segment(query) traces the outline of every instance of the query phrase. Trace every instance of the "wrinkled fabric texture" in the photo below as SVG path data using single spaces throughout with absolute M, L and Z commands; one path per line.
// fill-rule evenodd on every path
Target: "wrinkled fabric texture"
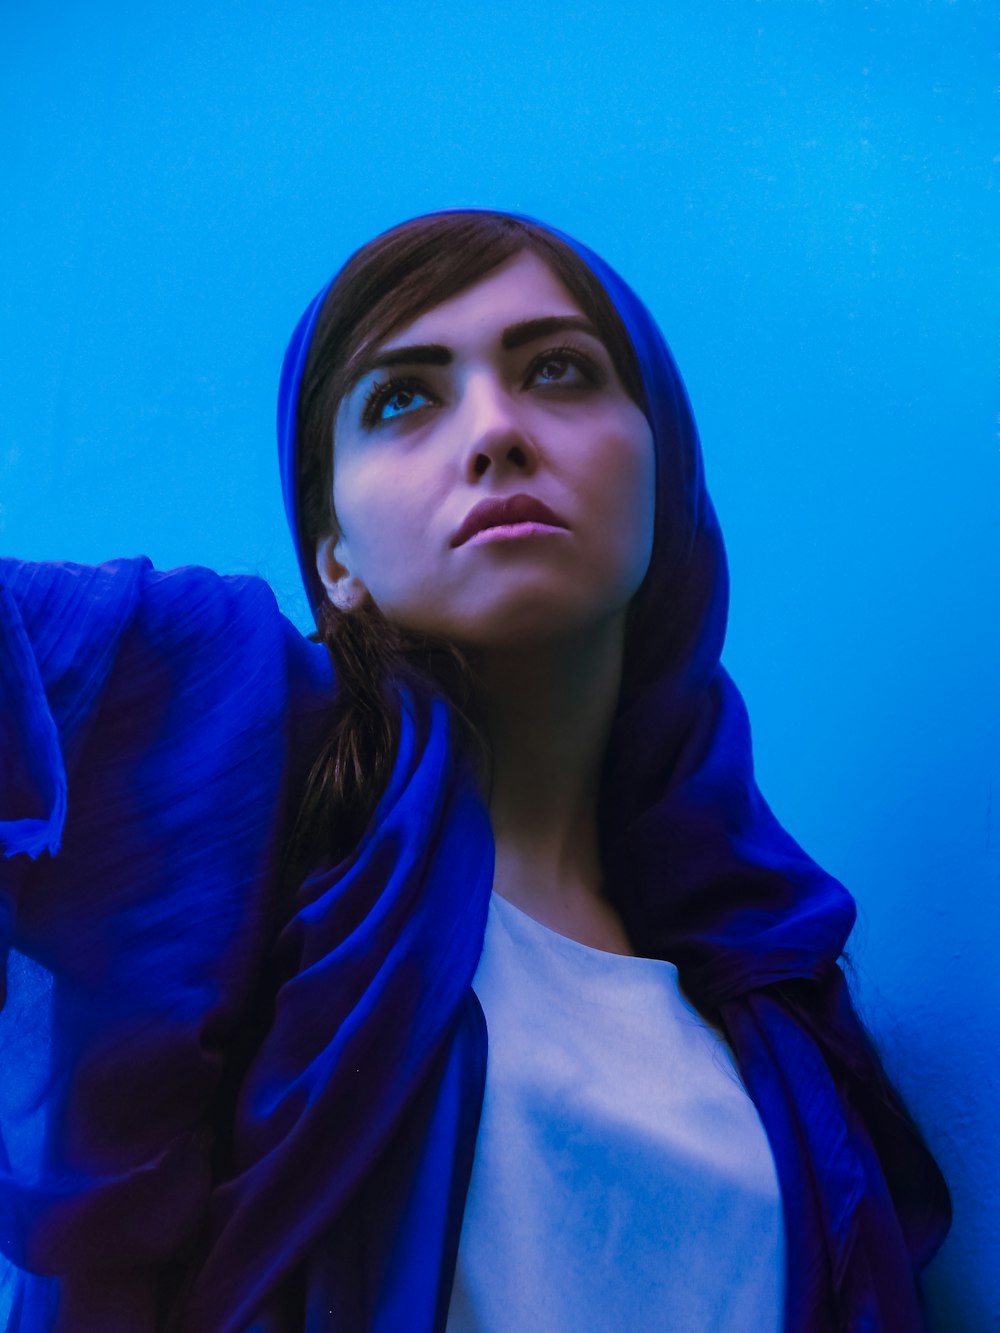
M 3 746 L 0 888 L 6 944 L 42 969 L 15 1016 L 48 1002 L 47 1060 L 22 1097 L 0 1096 L 0 1249 L 20 1270 L 10 1327 L 18 1331 L 278 1330 L 325 1327 L 352 1329 L 435 1326 L 442 1255 L 457 1238 L 485 1077 L 485 1025 L 470 982 L 478 961 L 492 876 L 492 842 L 486 810 L 454 761 L 449 714 L 440 700 L 423 715 L 404 692 L 399 759 L 370 834 L 341 865 L 316 871 L 289 895 L 281 893 L 281 854 L 319 738 L 328 732 L 335 687 L 328 654 L 282 618 L 265 583 L 188 568 L 161 574 L 139 559 L 93 568 L 0 561 Z M 21 1052 L 9 1023 L 0 1030 L 5 1079 Z M 419 959 L 438 967 L 428 986 Z
M 362 841 L 346 859 L 286 885 L 281 860 L 305 778 L 328 724 L 335 685 L 327 654 L 281 618 L 264 583 L 195 570 L 156 574 L 144 560 L 91 568 L 4 563 L 0 588 L 0 914 L 17 1016 L 45 1010 L 46 1056 L 24 1064 L 26 1089 L 0 1093 L 0 1248 L 19 1268 L 12 1329 L 244 1333 L 443 1327 L 483 1092 L 487 1032 L 471 983 L 482 947 L 494 866 L 491 826 L 443 699 L 399 687 L 401 746 L 390 784 Z M 656 450 L 656 527 L 651 565 L 629 619 L 621 694 L 602 775 L 599 811 L 605 887 L 639 953 L 675 962 L 688 998 L 722 1023 L 775 1155 L 788 1238 L 787 1333 L 923 1329 L 918 1274 L 943 1241 L 951 1217 L 946 1184 L 903 1110 L 885 1094 L 837 962 L 855 920 L 854 900 L 780 827 L 754 782 L 749 724 L 739 691 L 720 663 L 729 600 L 725 554 L 684 389 L 655 321 L 623 280 L 586 247 L 556 231 L 593 268 L 620 312 L 638 354 Z M 282 368 L 278 417 L 281 483 L 312 605 L 320 589 L 302 538 L 295 479 L 297 385 L 326 287 L 299 322 Z

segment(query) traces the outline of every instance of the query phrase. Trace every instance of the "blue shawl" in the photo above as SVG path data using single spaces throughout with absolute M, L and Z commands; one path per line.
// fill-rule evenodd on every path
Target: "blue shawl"
M 495 857 L 489 820 L 444 700 L 399 686 L 401 745 L 390 783 L 360 844 L 336 866 L 321 866 L 279 901 L 280 853 L 336 688 L 324 650 L 295 634 L 257 580 L 221 580 L 203 570 L 157 575 L 141 560 L 92 570 L 13 567 L 0 586 L 0 630 L 13 650 L 0 660 L 0 736 L 14 760 L 0 771 L 0 927 L 22 956 L 54 978 L 45 1151 L 25 1167 L 10 1146 L 0 1165 L 0 1246 L 23 1271 L 12 1328 L 233 1333 L 444 1329 L 485 1078 L 486 1026 L 471 984 L 482 948 Z M 651 564 L 630 620 L 619 704 L 604 765 L 599 812 L 605 887 L 639 953 L 675 962 L 688 997 L 723 1026 L 775 1153 L 788 1241 L 785 1329 L 792 1333 L 924 1329 L 918 1275 L 942 1243 L 951 1218 L 946 1185 L 915 1127 L 881 1075 L 837 963 L 856 918 L 853 898 L 782 829 L 755 786 L 747 709 L 720 661 L 729 598 L 725 553 L 684 388 L 654 319 L 624 281 L 591 250 L 549 227 L 592 267 L 623 318 L 640 363 L 656 451 L 656 526 Z M 327 285 L 299 321 L 282 368 L 278 422 L 283 495 L 312 606 L 322 594 L 303 536 L 295 482 L 297 389 Z M 0 1095 L 0 1130 L 28 1124 Z M 87 761 L 75 798 L 72 776 Z

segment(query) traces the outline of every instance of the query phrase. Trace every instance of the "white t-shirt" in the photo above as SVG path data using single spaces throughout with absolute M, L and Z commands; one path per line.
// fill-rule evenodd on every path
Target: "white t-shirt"
M 494 893 L 491 898 L 483 952 L 473 983 L 488 1025 L 488 1058 L 484 1101 L 462 1230 L 446 1333 L 613 1333 L 664 1330 L 689 1333 L 781 1333 L 786 1247 L 779 1190 L 771 1149 L 756 1108 L 742 1085 L 729 1048 L 679 993 L 677 968 L 671 962 L 606 953 L 561 936 Z

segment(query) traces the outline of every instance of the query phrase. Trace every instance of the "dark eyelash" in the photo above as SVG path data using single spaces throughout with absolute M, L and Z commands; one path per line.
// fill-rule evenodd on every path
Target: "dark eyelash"
M 426 386 L 419 378 L 401 376 L 373 382 L 364 400 L 361 416 L 362 425 L 369 428 L 377 424 L 377 412 L 384 401 L 398 391 L 405 390 L 423 392 Z M 549 361 L 561 359 L 568 360 L 584 373 L 589 382 L 596 387 L 604 381 L 601 371 L 589 354 L 570 342 L 547 349 L 538 355 L 530 365 L 526 374 L 527 379 Z
M 601 383 L 603 378 L 599 368 L 590 355 L 580 348 L 571 343 L 566 343 L 549 349 L 542 353 L 534 360 L 529 368 L 529 373 L 533 372 L 550 360 L 567 359 L 579 368 L 594 385 Z
M 376 424 L 377 411 L 385 400 L 400 390 L 422 390 L 424 386 L 420 380 L 407 377 L 391 377 L 385 381 L 374 381 L 366 395 L 362 408 L 361 421 L 363 426 L 370 427 Z

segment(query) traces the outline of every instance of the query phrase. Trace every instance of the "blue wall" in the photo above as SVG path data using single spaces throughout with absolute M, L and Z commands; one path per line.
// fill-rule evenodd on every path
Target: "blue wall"
M 273 408 L 279 357 L 302 306 L 347 253 L 385 227 L 420 211 L 460 204 L 509 206 L 547 219 L 601 251 L 634 285 L 659 318 L 689 386 L 732 567 L 732 613 L 724 659 L 750 706 L 761 787 L 786 827 L 858 896 L 862 1005 L 953 1186 L 955 1230 L 927 1276 L 936 1329 L 1000 1329 L 1000 1122 L 998 942 L 1000 869 L 1000 533 L 994 337 L 999 288 L 989 243 L 1000 233 L 992 142 L 991 6 L 983 1 L 662 0 L 650 4 L 426 3 L 57 4 L 35 0 L 0 18 L 3 233 L 0 550 L 25 557 L 91 561 L 146 552 L 160 568 L 189 562 L 267 576 L 290 615 L 308 624 L 282 515 L 273 456 Z

